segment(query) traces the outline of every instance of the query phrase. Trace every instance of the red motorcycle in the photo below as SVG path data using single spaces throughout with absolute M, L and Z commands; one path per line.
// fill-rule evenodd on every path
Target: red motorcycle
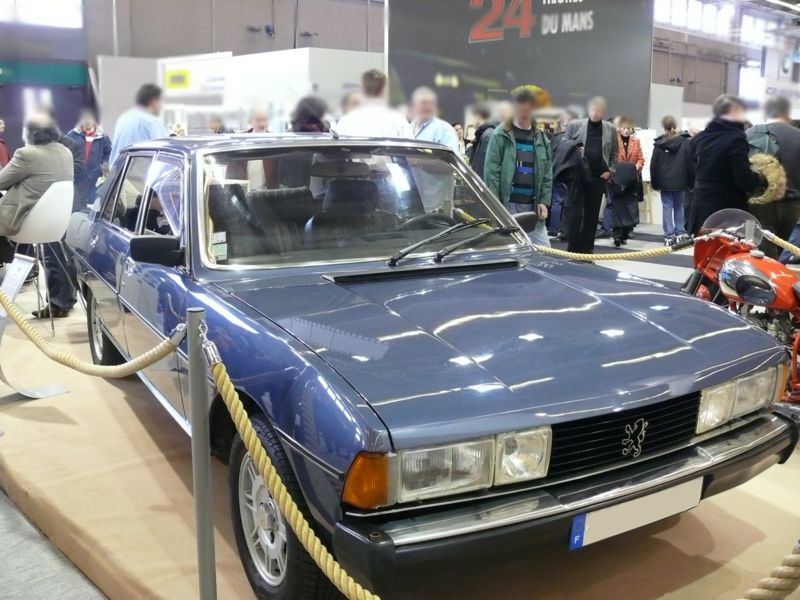
M 792 359 L 790 384 L 787 390 L 786 401 L 800 402 L 800 376 L 798 372 L 798 355 L 800 348 L 800 272 L 764 255 L 758 248 L 764 237 L 768 239 L 775 235 L 764 230 L 756 218 L 744 211 L 736 209 L 725 209 L 714 214 L 705 222 L 699 236 L 694 240 L 694 260 L 695 270 L 682 288 L 686 292 L 727 307 L 768 332 L 787 347 Z

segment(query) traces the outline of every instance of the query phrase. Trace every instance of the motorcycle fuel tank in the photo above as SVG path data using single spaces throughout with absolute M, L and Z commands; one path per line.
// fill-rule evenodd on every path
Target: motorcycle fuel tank
M 798 309 L 798 299 L 793 288 L 797 280 L 795 273 L 778 261 L 766 257 L 759 251 L 733 255 L 723 262 L 719 272 L 720 288 L 724 295 L 731 300 L 777 310 L 794 311 Z

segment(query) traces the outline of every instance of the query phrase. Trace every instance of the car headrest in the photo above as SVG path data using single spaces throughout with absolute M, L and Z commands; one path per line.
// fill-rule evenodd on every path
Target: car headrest
M 314 200 L 309 187 L 297 187 L 295 188 L 266 189 L 252 190 L 247 194 L 247 203 L 251 211 L 259 217 L 265 212 L 282 220 L 307 220 L 313 213 Z
M 333 215 L 358 215 L 370 212 L 378 208 L 379 202 L 379 193 L 377 183 L 364 179 L 335 179 L 330 182 L 323 201 L 323 212 Z

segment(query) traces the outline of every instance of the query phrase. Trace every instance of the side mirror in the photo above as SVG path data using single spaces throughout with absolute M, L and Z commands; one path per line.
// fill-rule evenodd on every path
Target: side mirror
M 180 236 L 143 235 L 134 237 L 130 240 L 130 257 L 137 262 L 157 264 L 168 267 L 174 267 L 182 265 L 184 261 L 184 253 L 180 245 Z
M 513 215 L 514 218 L 519 226 L 524 232 L 529 233 L 534 230 L 538 221 L 538 215 L 534 212 L 525 212 Z

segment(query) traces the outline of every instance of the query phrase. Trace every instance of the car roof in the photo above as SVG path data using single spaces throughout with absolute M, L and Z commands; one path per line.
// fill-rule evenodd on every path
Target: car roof
M 233 134 L 211 134 L 191 136 L 176 136 L 138 143 L 126 148 L 126 152 L 137 150 L 169 150 L 186 154 L 193 154 L 201 150 L 225 151 L 259 147 L 263 148 L 314 145 L 336 146 L 338 145 L 395 146 L 414 148 L 424 148 L 451 151 L 446 146 L 412 139 L 355 137 L 356 136 L 335 136 L 330 133 L 292 133 L 270 134 L 237 133 Z

